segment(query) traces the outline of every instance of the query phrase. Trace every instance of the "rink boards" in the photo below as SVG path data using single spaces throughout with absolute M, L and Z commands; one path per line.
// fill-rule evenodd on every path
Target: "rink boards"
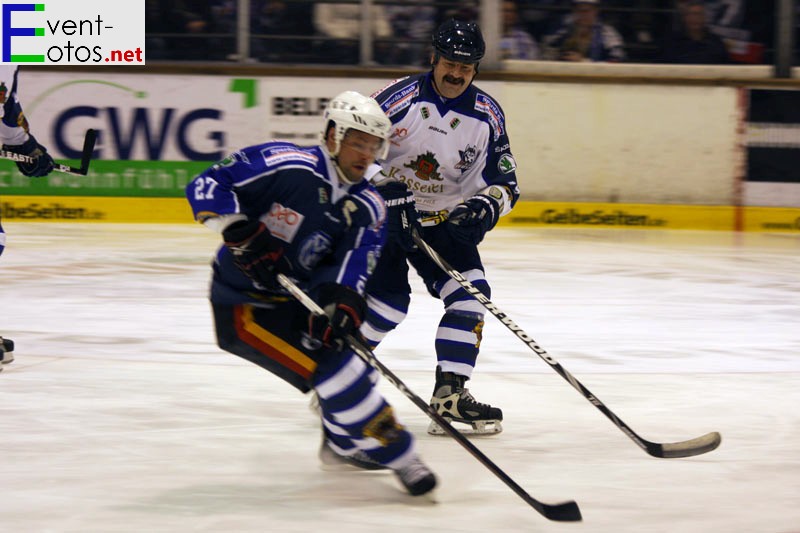
M 501 219 L 500 224 L 506 226 L 552 227 L 585 227 L 627 229 L 682 229 L 739 231 L 800 232 L 800 208 L 636 204 L 520 201 L 512 212 Z M 125 223 L 192 223 L 193 217 L 187 201 L 182 198 L 59 196 L 7 196 L 0 199 L 0 215 L 4 221 L 29 222 L 102 222 Z

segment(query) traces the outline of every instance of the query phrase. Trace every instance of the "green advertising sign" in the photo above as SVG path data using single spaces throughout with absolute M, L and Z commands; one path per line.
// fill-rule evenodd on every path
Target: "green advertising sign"
M 158 197 L 162 198 L 183 197 L 185 185 L 214 162 L 180 161 L 113 161 L 97 160 L 92 162 L 87 176 L 74 175 L 54 172 L 43 178 L 29 178 L 21 175 L 12 161 L 0 161 L 0 195 L 78 196 L 139 197 Z M 79 165 L 78 161 L 58 161 L 75 166 Z

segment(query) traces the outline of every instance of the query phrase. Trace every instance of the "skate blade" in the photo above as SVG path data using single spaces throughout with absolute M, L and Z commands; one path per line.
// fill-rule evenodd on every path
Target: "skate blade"
M 492 420 L 468 422 L 464 422 L 457 420 L 449 420 L 452 426 L 460 433 L 466 435 L 494 435 L 502 432 L 502 424 L 500 420 Z M 445 431 L 435 421 L 431 421 L 427 431 L 431 435 L 446 435 Z

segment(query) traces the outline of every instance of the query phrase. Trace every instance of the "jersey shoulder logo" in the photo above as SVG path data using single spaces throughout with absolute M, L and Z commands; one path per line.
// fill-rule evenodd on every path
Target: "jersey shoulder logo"
M 391 95 L 380 105 L 388 117 L 390 118 L 409 107 L 414 99 L 419 95 L 419 84 L 415 82 L 402 88 Z
M 249 165 L 250 161 L 246 154 L 242 151 L 237 151 L 230 154 L 226 157 L 214 164 L 214 169 L 232 166 L 238 162 L 242 162 Z
M 516 162 L 511 154 L 505 154 L 498 160 L 498 169 L 501 173 L 506 174 L 513 172 L 516 168 Z
M 405 164 L 404 167 L 412 169 L 417 177 L 422 180 L 427 181 L 432 180 L 439 181 L 443 180 L 438 171 L 440 165 L 432 152 L 426 152 L 426 153 L 418 156 L 413 162 Z
M 485 114 L 488 122 L 492 128 L 494 140 L 497 141 L 505 133 L 504 126 L 504 117 L 499 107 L 491 98 L 484 94 L 479 93 L 476 97 L 474 109 Z

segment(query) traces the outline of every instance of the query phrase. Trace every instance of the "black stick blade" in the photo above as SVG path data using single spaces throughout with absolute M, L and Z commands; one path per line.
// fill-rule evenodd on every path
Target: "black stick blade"
M 582 521 L 582 516 L 579 507 L 575 501 L 569 501 L 558 504 L 539 504 L 543 508 L 537 509 L 543 516 L 550 520 L 557 521 Z
M 648 453 L 653 456 L 663 458 L 678 458 L 696 456 L 715 450 L 721 443 L 721 435 L 717 432 L 712 432 L 694 439 L 673 443 L 665 443 L 661 444 L 651 443 L 647 447 Z

